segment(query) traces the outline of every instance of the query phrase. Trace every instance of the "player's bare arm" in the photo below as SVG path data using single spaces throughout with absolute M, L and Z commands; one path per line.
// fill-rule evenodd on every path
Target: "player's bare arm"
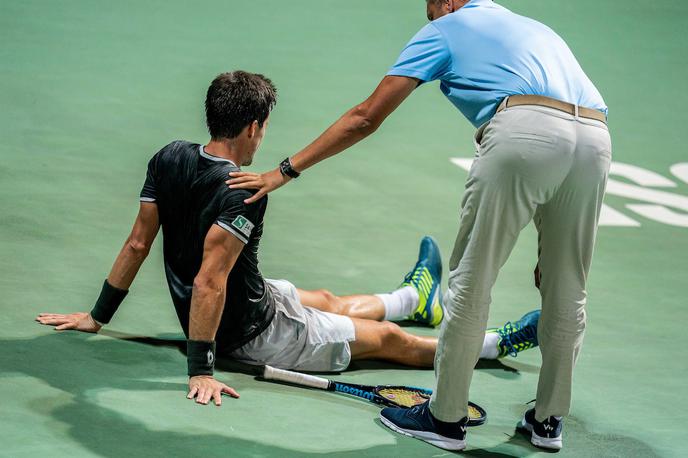
M 194 280 L 189 321 L 189 350 L 192 354 L 195 348 L 203 348 L 203 343 L 210 344 L 214 342 L 224 307 L 226 297 L 227 279 L 234 265 L 244 246 L 243 242 L 219 226 L 213 225 L 205 238 L 203 260 L 200 270 Z M 212 375 L 212 365 L 213 361 L 206 361 L 207 365 L 211 367 L 205 371 L 194 368 L 194 355 L 189 353 L 189 390 L 187 398 L 191 399 L 195 398 L 197 403 L 207 404 L 212 398 L 217 406 L 221 405 L 221 398 L 222 392 L 238 399 L 238 393 L 230 387 L 216 380 Z M 207 353 L 202 353 L 200 357 L 206 357 Z M 211 372 L 194 375 L 197 372 Z
M 386 76 L 368 99 L 352 108 L 348 111 L 313 142 L 290 159 L 292 168 L 299 173 L 323 160 L 342 152 L 375 132 L 384 121 L 413 91 L 419 85 L 419 80 L 414 78 L 397 76 Z M 231 179 L 227 181 L 231 188 L 244 189 L 258 189 L 257 193 L 245 202 L 251 203 L 256 201 L 268 193 L 287 183 L 291 178 L 283 173 L 279 168 L 262 174 L 243 172 L 230 173 Z
M 130 234 L 117 257 L 107 278 L 107 282 L 114 290 L 126 292 L 132 284 L 135 277 L 146 258 L 160 227 L 157 205 L 154 203 L 142 202 L 136 219 Z M 49 313 L 40 313 L 36 319 L 40 324 L 55 326 L 56 331 L 71 330 L 94 333 L 101 329 L 103 323 L 97 322 L 89 312 L 78 312 L 69 314 Z

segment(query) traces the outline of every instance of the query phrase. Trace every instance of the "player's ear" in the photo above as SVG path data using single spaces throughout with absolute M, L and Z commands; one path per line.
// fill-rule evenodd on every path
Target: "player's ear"
M 257 120 L 253 120 L 250 125 L 249 123 L 247 134 L 249 139 L 254 137 L 256 134 L 258 130 L 259 126 L 259 124 Z

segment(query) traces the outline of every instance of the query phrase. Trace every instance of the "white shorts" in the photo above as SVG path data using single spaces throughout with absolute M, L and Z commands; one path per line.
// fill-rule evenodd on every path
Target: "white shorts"
M 266 284 L 271 290 L 276 302 L 275 316 L 269 325 L 262 333 L 242 347 L 232 352 L 231 357 L 239 361 L 250 364 L 265 364 L 284 369 L 308 371 L 342 371 L 350 364 L 351 352 L 349 342 L 355 340 L 355 330 L 353 322 L 349 317 L 325 312 L 302 305 L 295 286 L 286 280 L 266 280 Z

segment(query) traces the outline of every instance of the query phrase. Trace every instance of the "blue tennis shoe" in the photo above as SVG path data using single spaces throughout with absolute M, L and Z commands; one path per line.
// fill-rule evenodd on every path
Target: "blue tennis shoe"
M 498 343 L 499 357 L 501 358 L 510 355 L 515 357 L 518 353 L 528 349 L 538 347 L 537 332 L 537 328 L 540 315 L 540 310 L 535 310 L 526 314 L 516 322 L 507 322 L 503 327 L 487 329 L 486 334 L 491 333 L 495 333 L 499 335 Z
M 429 401 L 411 408 L 393 408 L 389 407 L 382 410 L 380 414 L 380 419 L 383 424 L 392 430 L 403 435 L 416 438 L 446 450 L 457 451 L 465 449 L 466 445 L 466 429 L 468 421 L 467 416 L 458 422 L 450 423 L 438 420 L 433 417 L 429 409 Z

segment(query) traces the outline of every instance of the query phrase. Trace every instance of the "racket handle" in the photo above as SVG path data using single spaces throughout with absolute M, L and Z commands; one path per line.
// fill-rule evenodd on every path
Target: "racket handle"
M 323 378 L 310 375 L 276 368 L 266 365 L 263 374 L 263 378 L 267 380 L 274 380 L 286 382 L 294 384 L 327 390 L 329 385 L 329 380 Z

